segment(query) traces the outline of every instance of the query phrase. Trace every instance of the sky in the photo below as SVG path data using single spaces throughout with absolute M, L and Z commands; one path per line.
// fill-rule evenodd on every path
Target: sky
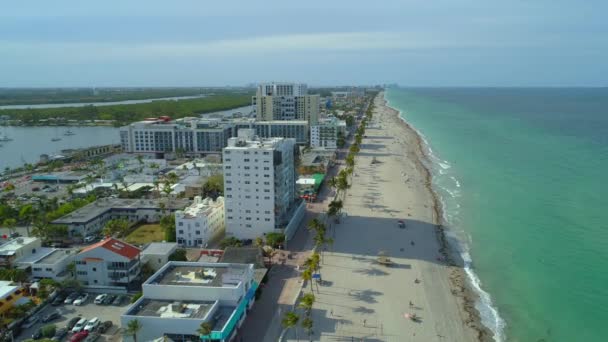
M 268 81 L 294 81 L 307 83 L 313 86 L 396 83 L 406 86 L 608 86 L 608 0 L 571 1 L 559 0 L 386 0 L 367 1 L 349 0 L 262 1 L 152 0 L 140 1 L 24 0 L 14 1 L 0 0 L 0 87 L 205 86 L 235 86 Z

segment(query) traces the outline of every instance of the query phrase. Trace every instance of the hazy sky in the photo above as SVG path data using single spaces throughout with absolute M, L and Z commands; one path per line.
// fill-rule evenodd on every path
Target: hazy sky
M 557 0 L 403 0 L 399 1 L 315 0 L 216 1 L 206 0 L 87 1 L 79 0 L 3 1 L 0 7 L 0 86 L 174 86 L 237 85 L 261 81 L 302 81 L 314 85 L 392 83 L 427 86 L 606 86 L 608 71 L 608 0 L 569 1 Z

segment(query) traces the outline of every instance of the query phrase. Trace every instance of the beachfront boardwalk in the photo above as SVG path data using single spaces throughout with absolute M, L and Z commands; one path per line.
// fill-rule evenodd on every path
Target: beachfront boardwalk
M 320 341 L 475 341 L 474 330 L 463 324 L 467 316 L 458 303 L 458 298 L 451 293 L 450 270 L 440 259 L 439 244 L 435 230 L 433 200 L 426 184 L 426 175 L 415 160 L 414 136 L 409 136 L 404 126 L 398 123 L 395 116 L 377 104 L 372 127 L 368 128 L 357 158 L 352 188 L 346 193 L 344 210 L 347 216 L 338 224 L 333 224 L 329 231 L 335 241 L 331 250 L 322 253 L 322 284 L 312 284 L 316 298 L 312 314 L 314 324 L 312 340 Z M 379 251 L 385 251 L 394 264 L 390 267 L 377 263 Z M 418 323 L 406 318 L 406 314 L 415 314 L 420 317 Z M 299 327 L 298 332 L 300 340 L 308 340 L 305 331 Z M 295 341 L 295 331 L 288 331 L 286 340 Z M 398 220 L 403 220 L 407 226 L 403 229 L 399 227 Z M 371 164 L 374 156 L 379 163 Z M 304 291 L 311 291 L 310 284 Z

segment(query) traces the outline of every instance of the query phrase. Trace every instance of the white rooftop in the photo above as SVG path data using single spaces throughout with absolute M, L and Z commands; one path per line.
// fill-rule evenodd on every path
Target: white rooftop
M 143 250 L 141 254 L 144 255 L 165 255 L 171 253 L 177 247 L 177 243 L 171 242 L 155 242 L 151 243 Z
M 8 241 L 1 245 L 0 246 L 0 255 L 14 255 L 16 251 L 29 244 L 34 242 L 39 239 L 35 237 L 20 237 Z
M 0 281 L 0 299 L 4 299 L 7 296 L 11 294 L 19 288 L 18 286 L 12 285 L 12 281 Z
M 196 196 L 194 200 L 193 204 L 186 208 L 182 211 L 183 215 L 189 217 L 207 216 L 210 214 L 216 209 L 222 207 L 224 202 L 224 198 L 220 196 L 215 201 L 211 198 L 208 197 L 203 200 L 200 196 Z

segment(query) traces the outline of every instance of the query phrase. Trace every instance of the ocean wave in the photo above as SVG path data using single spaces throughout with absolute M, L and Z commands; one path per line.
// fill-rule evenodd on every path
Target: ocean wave
M 437 175 L 433 177 L 433 186 L 438 193 L 442 208 L 442 216 L 443 220 L 451 229 L 445 231 L 445 234 L 449 237 L 448 241 L 453 241 L 452 247 L 457 249 L 465 263 L 464 270 L 474 291 L 478 294 L 479 298 L 474 305 L 479 312 L 482 324 L 493 332 L 495 341 L 500 342 L 504 341 L 504 330 L 506 326 L 506 322 L 501 318 L 497 310 L 494 306 L 490 295 L 482 289 L 481 281 L 474 271 L 471 258 L 467 248 L 471 243 L 471 236 L 467 234 L 456 234 L 454 229 L 457 229 L 460 215 L 460 205 L 456 199 L 461 196 L 461 185 L 457 178 L 450 174 L 451 164 L 435 155 L 426 137 L 410 125 L 410 126 L 421 138 L 425 152 L 431 165 L 426 165 L 432 174 Z M 403 121 L 407 122 L 399 109 L 399 116 Z M 453 185 L 456 189 L 450 189 L 450 186 L 441 185 L 444 183 Z M 446 178 L 451 181 L 445 182 Z M 447 197 L 442 194 L 447 194 Z
M 500 316 L 494 306 L 490 295 L 482 289 L 481 281 L 473 270 L 471 257 L 468 252 L 463 251 L 461 254 L 465 264 L 464 269 L 469 279 L 474 290 L 480 296 L 475 306 L 480 313 L 482 324 L 490 329 L 494 334 L 495 340 L 499 342 L 504 340 L 503 332 L 506 325 L 504 321 Z

